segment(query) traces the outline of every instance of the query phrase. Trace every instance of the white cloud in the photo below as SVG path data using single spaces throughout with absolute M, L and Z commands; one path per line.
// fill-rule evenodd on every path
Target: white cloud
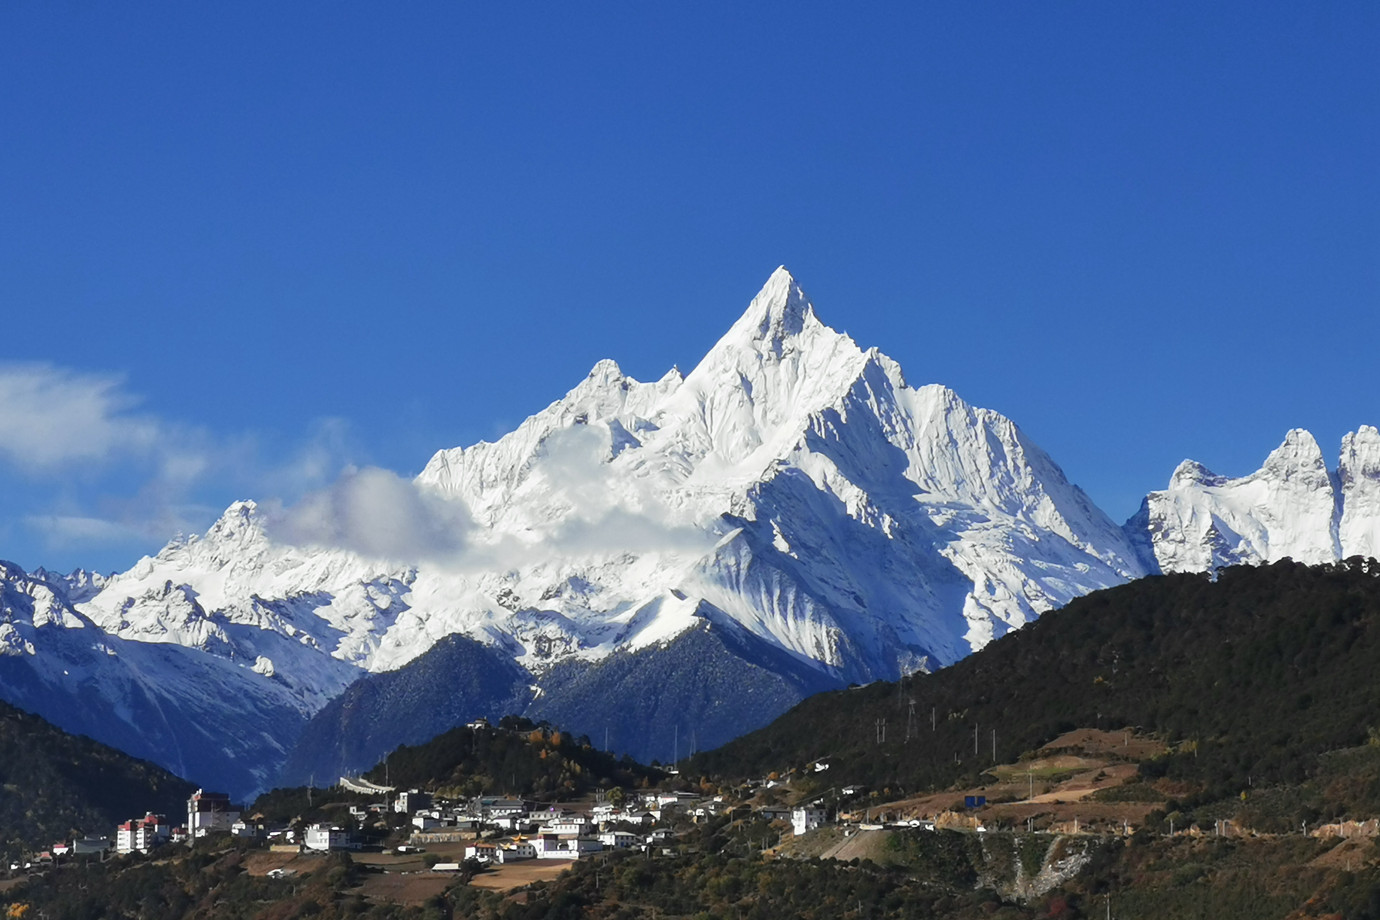
M 511 514 L 531 522 L 532 530 L 522 535 L 477 535 L 458 563 L 464 570 L 512 570 L 541 564 L 560 558 L 610 557 L 625 553 L 672 552 L 697 554 L 710 551 L 718 537 L 711 529 L 698 525 L 668 503 L 667 486 L 614 463 L 610 433 L 603 425 L 578 425 L 553 432 L 543 443 L 528 480 L 530 489 L 516 498 Z
M 285 512 L 272 525 L 272 536 L 288 543 L 342 548 L 368 556 L 403 561 L 449 560 L 464 550 L 473 523 L 464 504 L 443 497 L 389 471 L 375 468 L 346 471 L 330 488 L 312 493 Z
M 49 471 L 69 464 L 102 460 L 116 453 L 146 455 L 155 450 L 166 435 L 155 419 L 130 412 L 139 401 L 122 389 L 123 379 L 112 375 L 85 374 L 44 364 L 0 364 L 0 456 L 28 471 Z
M 625 553 L 710 551 L 718 535 L 694 524 L 672 509 L 649 481 L 611 464 L 609 430 L 596 425 L 572 427 L 555 432 L 545 440 L 523 487 L 512 498 L 499 531 L 478 527 L 460 498 L 447 497 L 383 469 L 350 470 L 334 484 L 271 516 L 270 533 L 276 540 L 298 545 L 327 546 L 400 562 L 429 563 L 456 573 L 519 570 L 565 558 L 607 558 Z
M 142 540 L 148 535 L 135 528 L 102 518 L 74 515 L 49 514 L 45 515 L 29 515 L 24 518 L 25 525 L 43 535 L 46 541 L 53 545 L 88 544 L 121 545 Z
M 297 443 L 267 453 L 261 436 L 251 432 L 229 433 L 168 421 L 140 408 L 144 400 L 129 391 L 120 375 L 82 372 L 42 363 L 0 363 L 0 489 L 0 499 L 14 522 L 41 539 L 45 562 L 52 553 L 70 558 L 89 551 L 106 560 L 134 552 L 150 552 L 176 535 L 204 530 L 231 501 L 242 498 L 294 497 L 332 481 L 347 465 L 350 442 L 348 424 L 339 418 L 316 421 Z

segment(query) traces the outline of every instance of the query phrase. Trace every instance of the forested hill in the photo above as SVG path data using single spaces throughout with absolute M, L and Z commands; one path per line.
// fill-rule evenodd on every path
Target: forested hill
M 110 836 L 118 822 L 153 811 L 173 817 L 185 813 L 186 801 L 195 786 L 152 764 L 139 760 L 85 737 L 67 734 L 41 718 L 0 702 L 0 847 L 8 857 L 30 849 L 40 849 L 78 834 Z
M 417 746 L 400 745 L 364 777 L 377 783 L 387 782 L 399 788 L 414 787 L 445 791 L 456 796 L 508 794 L 542 798 L 571 798 L 601 788 L 644 786 L 664 778 L 662 771 L 595 749 L 588 737 L 575 737 L 545 723 L 535 723 L 525 718 L 509 716 L 493 727 L 459 726 Z
M 821 760 L 831 764 L 830 779 L 912 789 L 946 786 L 960 777 L 974 777 L 993 762 L 993 729 L 998 761 L 1011 760 L 1075 726 L 1139 726 L 1178 742 L 1172 754 L 1150 765 L 1151 770 L 1198 780 L 1204 797 L 1228 795 L 1251 784 L 1298 782 L 1323 752 L 1380 737 L 1380 563 L 1355 558 L 1314 568 L 1286 560 L 1270 566 L 1224 568 L 1215 580 L 1192 574 L 1152 577 L 1085 596 L 1004 637 L 950 668 L 928 675 L 813 696 L 767 727 L 690 760 L 686 772 L 749 777 Z

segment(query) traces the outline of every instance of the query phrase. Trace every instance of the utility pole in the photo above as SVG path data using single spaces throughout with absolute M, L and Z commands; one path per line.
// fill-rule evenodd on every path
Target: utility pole
M 974 757 L 978 756 L 978 729 L 979 727 L 975 722 L 973 735 L 974 753 Z
M 996 763 L 997 759 L 996 746 L 996 730 L 992 728 L 991 735 L 992 757 L 993 763 Z

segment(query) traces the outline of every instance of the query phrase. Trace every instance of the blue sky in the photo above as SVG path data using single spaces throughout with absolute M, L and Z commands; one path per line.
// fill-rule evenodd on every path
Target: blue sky
M 0 555 L 26 566 L 124 568 L 179 530 L 201 530 L 234 498 L 296 500 L 354 463 L 415 474 L 434 450 L 496 437 L 573 386 L 602 357 L 642 380 L 696 363 L 779 263 L 791 267 L 826 322 L 897 358 L 912 384 L 939 382 L 1016 420 L 1117 521 L 1188 456 L 1231 476 L 1253 471 L 1292 426 L 1312 429 L 1332 464 L 1343 432 L 1380 421 L 1375 331 L 1380 283 L 1380 6 L 1370 3 L 1107 4 L 1103 3 L 633 4 L 323 4 L 2 4 L 0 15 Z

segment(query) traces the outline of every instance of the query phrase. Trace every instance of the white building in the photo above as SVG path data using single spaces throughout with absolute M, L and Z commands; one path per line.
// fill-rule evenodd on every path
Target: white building
M 188 815 L 186 829 L 188 837 L 192 839 L 203 837 L 212 832 L 231 832 L 232 827 L 240 818 L 239 812 L 232 809 L 229 796 L 223 793 L 207 792 L 199 788 L 188 800 Z
M 487 823 L 499 828 L 511 831 L 517 831 L 527 826 L 531 825 L 531 821 L 526 817 L 519 815 L 507 815 L 488 819 Z
M 799 836 L 816 829 L 826 823 L 826 812 L 823 808 L 797 807 L 792 810 L 791 817 L 794 835 Z
M 118 826 L 117 833 L 116 849 L 118 853 L 125 854 L 137 851 L 146 853 L 156 845 L 167 840 L 171 830 L 164 817 L 148 813 L 144 818 L 130 820 Z
M 597 839 L 584 837 L 550 834 L 541 834 L 532 841 L 537 859 L 577 859 L 586 854 L 601 851 L 604 847 Z
M 537 854 L 536 847 L 532 842 L 523 840 L 500 846 L 496 854 L 499 862 L 506 862 L 536 858 Z
M 321 851 L 337 849 L 345 849 L 349 847 L 349 834 L 341 828 L 319 824 L 314 824 L 307 828 L 305 836 L 305 845 L 307 849 Z
M 543 833 L 562 835 L 582 835 L 592 826 L 589 820 L 585 815 L 567 815 L 548 821 L 543 829 Z
M 431 793 L 422 792 L 416 789 L 412 789 L 398 794 L 393 806 L 395 813 L 411 813 L 421 810 L 431 809 L 432 803 L 432 797 Z
M 492 843 L 477 843 L 466 846 L 463 857 L 467 860 L 477 860 L 483 862 L 487 862 L 495 859 L 497 849 L 497 845 Z
M 412 816 L 411 821 L 414 828 L 423 831 L 427 831 L 446 826 L 450 823 L 436 817 L 430 813 L 419 812 Z
M 613 831 L 600 834 L 598 838 L 603 847 L 613 849 L 632 848 L 641 844 L 640 836 L 624 831 Z

